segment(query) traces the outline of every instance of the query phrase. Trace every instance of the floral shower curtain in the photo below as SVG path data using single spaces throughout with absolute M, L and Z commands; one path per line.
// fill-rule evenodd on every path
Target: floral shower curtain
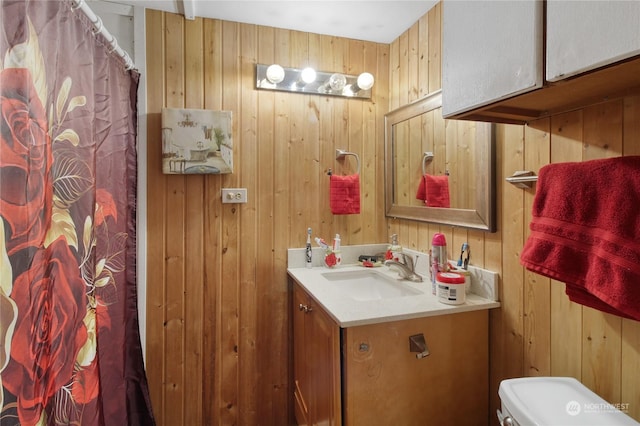
M 0 425 L 140 425 L 153 424 L 138 329 L 135 260 L 136 154 L 135 150 L 137 71 L 126 71 L 122 60 L 109 52 L 109 43 L 100 35 L 96 35 L 88 18 L 68 1 L 0 0 L 2 28 L 0 34 Z

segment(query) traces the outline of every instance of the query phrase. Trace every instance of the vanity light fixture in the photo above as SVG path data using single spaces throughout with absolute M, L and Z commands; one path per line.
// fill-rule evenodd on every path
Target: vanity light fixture
M 353 98 L 370 99 L 374 78 L 370 73 L 365 72 L 357 76 L 340 73 L 322 72 L 309 67 L 302 69 L 289 68 L 274 64 L 268 65 L 256 64 L 256 89 L 284 91 L 296 93 L 337 96 Z

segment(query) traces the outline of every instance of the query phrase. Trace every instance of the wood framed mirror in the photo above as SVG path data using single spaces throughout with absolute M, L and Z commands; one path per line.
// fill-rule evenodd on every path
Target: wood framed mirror
M 441 111 L 442 100 L 441 91 L 436 91 L 416 101 L 385 114 L 385 216 L 495 232 L 495 131 L 492 123 L 443 119 Z M 418 191 L 425 175 L 447 177 L 450 203 L 449 207 L 429 207 L 429 200 L 418 199 Z

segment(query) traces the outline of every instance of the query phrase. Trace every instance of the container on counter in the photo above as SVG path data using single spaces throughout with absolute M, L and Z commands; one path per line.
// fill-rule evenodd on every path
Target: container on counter
M 466 299 L 465 282 L 465 277 L 459 273 L 451 272 L 438 272 L 436 275 L 436 284 L 438 301 L 446 304 L 457 305 L 465 303 Z

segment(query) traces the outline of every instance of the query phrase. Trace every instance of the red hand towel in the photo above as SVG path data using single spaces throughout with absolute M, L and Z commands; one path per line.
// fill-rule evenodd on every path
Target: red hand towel
M 431 207 L 439 207 L 450 208 L 450 201 L 448 177 L 447 175 L 440 176 L 436 176 L 425 174 L 420 181 L 418 190 L 416 194 L 416 199 L 425 201 L 425 205 Z
M 531 233 L 524 246 L 520 260 L 527 269 L 566 283 L 566 292 L 572 301 L 600 310 L 640 321 L 640 216 L 638 206 L 640 202 L 640 155 L 574 163 L 559 163 L 546 165 L 540 170 L 530 226 Z
M 346 176 L 330 175 L 330 207 L 333 214 L 360 214 L 360 189 L 359 174 L 353 174 L 355 175 Z

